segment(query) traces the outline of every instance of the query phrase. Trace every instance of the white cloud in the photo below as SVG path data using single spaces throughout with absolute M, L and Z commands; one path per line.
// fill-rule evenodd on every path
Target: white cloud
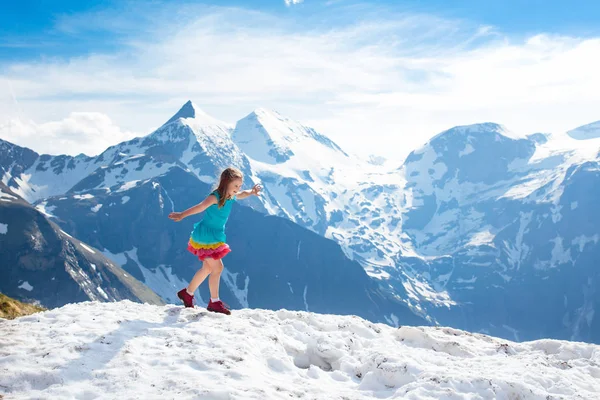
M 285 0 L 286 7 L 287 6 L 289 6 L 302 3 L 304 1 L 302 0 Z
M 600 38 L 577 38 L 542 34 L 523 39 L 505 37 L 492 27 L 472 25 L 465 21 L 452 21 L 429 15 L 369 13 L 353 22 L 324 28 L 304 26 L 304 22 L 247 10 L 211 7 L 198 12 L 187 8 L 176 24 L 168 25 L 172 19 L 146 18 L 156 23 L 144 31 L 146 36 L 127 39 L 127 48 L 121 52 L 7 65 L 3 70 L 28 118 L 41 122 L 57 120 L 77 108 L 109 115 L 114 123 L 99 125 L 118 133 L 109 137 L 113 140 L 127 136 L 120 128 L 145 133 L 165 122 L 186 100 L 191 99 L 219 119 L 234 122 L 259 106 L 276 109 L 284 114 L 313 126 L 348 150 L 380 154 L 398 160 L 433 135 L 452 126 L 487 121 L 499 122 L 518 132 L 564 131 L 600 118 L 600 61 L 595 55 L 600 53 Z M 77 32 L 82 26 L 62 19 L 61 29 Z M 105 145 L 88 134 L 87 147 Z M 12 117 L 0 103 L 0 118 Z M 125 27 L 120 19 L 113 19 L 112 26 Z M 54 129 L 56 137 L 70 137 Z M 9 95 L 7 105 L 14 104 Z
M 109 117 L 101 113 L 89 112 L 73 112 L 66 118 L 62 120 L 38 124 L 32 121 L 16 119 L 12 119 L 4 124 L 0 124 L 0 137 L 13 143 L 33 149 L 37 152 L 51 154 L 66 154 L 75 155 L 82 153 L 89 155 L 95 155 L 111 145 L 135 137 L 132 132 L 124 132 L 118 127 L 113 124 Z

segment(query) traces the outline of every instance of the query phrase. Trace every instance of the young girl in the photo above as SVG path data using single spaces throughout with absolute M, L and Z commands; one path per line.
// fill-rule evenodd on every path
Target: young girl
M 224 267 L 221 259 L 231 251 L 226 242 L 225 227 L 234 201 L 253 195 L 258 196 L 262 188 L 256 184 L 252 190 L 240 191 L 243 181 L 243 173 L 235 168 L 227 168 L 222 172 L 218 188 L 209 195 L 205 200 L 183 212 L 171 212 L 168 217 L 177 222 L 188 216 L 205 211 L 203 220 L 195 224 L 188 245 L 188 251 L 197 256 L 203 263 L 202 268 L 197 271 L 187 288 L 181 290 L 177 294 L 186 307 L 194 307 L 193 303 L 194 293 L 201 283 L 209 276 L 209 287 L 211 298 L 207 308 L 209 311 L 230 314 L 230 310 L 219 298 L 219 283 L 221 274 Z

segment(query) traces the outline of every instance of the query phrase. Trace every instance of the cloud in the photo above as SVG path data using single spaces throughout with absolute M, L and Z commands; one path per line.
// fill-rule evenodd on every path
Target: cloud
M 39 123 L 63 118 L 75 109 L 110 115 L 113 129 L 146 133 L 165 122 L 186 100 L 191 99 L 219 119 L 234 122 L 259 106 L 276 109 L 283 114 L 311 125 L 350 151 L 375 153 L 399 160 L 436 133 L 452 126 L 487 121 L 499 122 L 516 131 L 525 133 L 566 130 L 599 119 L 600 98 L 600 62 L 594 55 L 600 53 L 600 39 L 540 34 L 524 38 L 512 38 L 491 27 L 424 14 L 394 13 L 360 5 L 339 9 L 336 19 L 325 25 L 310 25 L 308 20 L 236 8 L 207 7 L 199 9 L 190 6 L 144 16 L 143 34 L 131 36 L 136 27 L 127 26 L 122 50 L 110 53 L 1 65 L 2 77 L 10 80 L 13 89 L 28 117 Z M 87 26 L 64 17 L 59 24 L 62 30 L 76 35 Z M 115 15 L 107 29 L 123 32 L 127 15 Z M 0 121 L 7 108 L 0 103 Z M 88 140 L 85 148 L 102 143 Z M 100 21 L 92 29 L 103 29 Z M 332 15 L 329 7 L 322 16 Z M 118 141 L 119 134 L 108 137 Z M 107 129 L 112 125 L 100 124 Z
M 285 0 L 285 3 L 287 7 L 294 5 L 299 4 L 303 2 L 303 0 Z
M 88 112 L 73 112 L 66 119 L 40 124 L 31 121 L 18 119 L 11 119 L 0 126 L 0 137 L 13 143 L 36 150 L 41 153 L 52 154 L 66 154 L 75 155 L 82 153 L 89 155 L 95 155 L 111 145 L 135 137 L 135 133 L 122 131 L 119 127 L 115 126 L 108 116 L 100 113 Z

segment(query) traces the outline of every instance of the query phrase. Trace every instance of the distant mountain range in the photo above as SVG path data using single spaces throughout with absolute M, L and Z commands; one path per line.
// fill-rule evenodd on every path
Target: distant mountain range
M 70 235 L 88 243 L 171 303 L 176 289 L 185 284 L 200 263 L 185 251 L 185 243 L 195 216 L 176 225 L 165 217 L 172 210 L 182 210 L 204 199 L 222 168 L 233 164 L 246 174 L 246 186 L 261 182 L 265 189 L 263 197 L 243 201 L 235 209 L 227 229 L 234 252 L 225 259 L 224 296 L 240 307 L 288 308 L 356 315 L 392 324 L 437 323 L 519 340 L 547 337 L 600 342 L 599 321 L 593 316 L 598 304 L 600 215 L 594 206 L 600 198 L 599 165 L 600 140 L 591 125 L 563 134 L 536 134 L 517 138 L 500 125 L 489 123 L 453 128 L 440 134 L 396 164 L 347 153 L 325 136 L 273 111 L 258 109 L 232 126 L 214 119 L 190 102 L 152 134 L 112 146 L 97 157 L 47 156 L 0 140 L 0 176 L 11 191 L 27 200 Z

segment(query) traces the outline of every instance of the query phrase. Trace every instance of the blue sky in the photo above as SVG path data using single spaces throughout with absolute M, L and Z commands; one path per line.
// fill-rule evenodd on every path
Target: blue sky
M 369 151 L 395 157 L 406 153 L 440 131 L 455 125 L 494 121 L 521 132 L 564 130 L 600 119 L 596 72 L 599 66 L 594 55 L 600 48 L 600 1 L 478 1 L 472 0 L 392 1 L 306 0 L 288 5 L 284 0 L 262 1 L 44 1 L 24 0 L 0 5 L 0 137 L 23 145 L 40 146 L 37 138 L 44 135 L 62 147 L 75 128 L 85 131 L 73 145 L 74 151 L 97 152 L 114 141 L 149 133 L 190 99 L 217 118 L 233 123 L 257 107 L 271 108 L 318 129 L 349 150 L 363 150 L 365 131 L 382 141 L 394 141 L 402 151 L 370 144 Z M 58 152 L 50 145 L 37 151 Z
M 420 0 L 359 2 L 343 1 L 306 1 L 291 7 L 286 6 L 284 0 L 234 1 L 210 1 L 186 2 L 190 4 L 207 4 L 247 8 L 290 17 L 290 11 L 297 20 L 311 24 L 340 24 L 348 21 L 344 19 L 326 15 L 354 4 L 362 4 L 363 8 L 376 7 L 385 7 L 396 11 L 417 12 L 433 14 L 446 18 L 459 19 L 475 23 L 494 26 L 507 34 L 518 36 L 541 32 L 583 36 L 597 35 L 600 30 L 600 2 L 593 0 L 482 0 Z M 114 10 L 134 11 L 138 8 L 163 6 L 169 3 L 164 1 L 141 1 L 61 0 L 55 1 L 37 0 L 3 2 L 0 9 L 0 56 L 3 60 L 26 59 L 43 56 L 68 56 L 94 51 L 111 51 L 119 48 L 119 37 L 113 32 L 99 28 L 75 34 L 60 29 L 57 25 L 63 17 L 80 13 Z M 136 35 L 138 26 L 144 21 L 132 20 L 130 29 L 125 34 Z M 357 17 L 350 13 L 347 18 Z

